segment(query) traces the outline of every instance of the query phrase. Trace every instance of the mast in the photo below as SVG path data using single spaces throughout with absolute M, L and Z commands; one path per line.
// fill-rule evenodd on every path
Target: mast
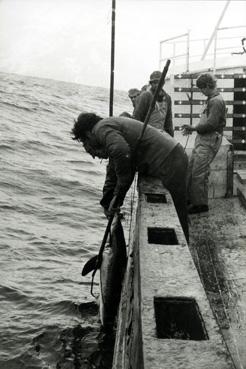
M 112 8 L 111 27 L 111 63 L 110 82 L 110 91 L 109 110 L 109 116 L 113 116 L 113 106 L 114 86 L 114 70 L 115 50 L 115 16 L 116 4 L 116 0 L 112 0 Z

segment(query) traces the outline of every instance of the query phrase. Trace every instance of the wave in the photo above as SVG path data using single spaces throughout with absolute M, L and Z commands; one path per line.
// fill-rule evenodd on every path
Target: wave
M 29 107 L 20 105 L 16 103 L 12 103 L 5 101 L 1 100 L 0 103 L 2 106 L 3 104 L 3 108 L 4 110 L 4 105 L 6 106 L 10 106 L 11 108 L 15 108 L 19 110 L 23 110 L 29 112 L 33 112 L 37 110 L 37 108 L 35 107 Z
M 18 302 L 25 301 L 26 301 L 27 297 L 24 293 L 16 288 L 2 285 L 0 285 L 0 295 L 4 296 L 9 300 L 7 301 L 12 301 L 16 303 Z
M 89 258 L 97 253 L 107 221 L 99 205 L 105 174 L 105 165 L 91 159 L 70 137 L 73 120 L 83 110 L 93 111 L 106 116 L 108 111 L 108 90 L 100 88 L 31 77 L 0 73 L 0 90 L 2 94 L 1 109 L 2 123 L 0 128 L 2 140 L 0 146 L 1 157 L 0 202 L 1 223 L 0 227 L 1 247 L 0 290 L 1 305 L 0 337 L 1 345 L 0 369 L 57 368 L 73 367 L 98 368 L 107 368 L 105 361 L 108 354 L 104 352 L 102 334 L 98 320 L 98 305 L 90 300 L 90 278 L 81 278 L 81 267 Z M 128 110 L 129 100 L 126 93 L 115 91 L 115 112 Z
M 7 150 L 11 151 L 15 151 L 15 148 L 9 144 L 0 144 L 0 150 L 4 151 Z

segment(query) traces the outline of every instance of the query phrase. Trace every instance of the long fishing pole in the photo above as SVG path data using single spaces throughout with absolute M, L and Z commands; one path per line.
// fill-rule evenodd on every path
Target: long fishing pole
M 112 0 L 112 6 L 111 25 L 111 60 L 110 79 L 110 92 L 109 111 L 109 116 L 113 116 L 113 108 L 114 88 L 114 71 L 115 51 L 115 24 L 116 4 L 116 0 Z

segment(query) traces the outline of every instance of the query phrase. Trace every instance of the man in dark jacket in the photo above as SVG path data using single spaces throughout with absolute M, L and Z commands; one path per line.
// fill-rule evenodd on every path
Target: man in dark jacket
M 157 129 L 166 131 L 169 135 L 174 136 L 173 124 L 172 119 L 172 108 L 171 97 L 162 89 L 161 89 L 157 98 L 156 104 L 154 109 L 150 117 L 149 124 Z M 133 118 L 144 122 L 146 116 L 157 87 L 162 74 L 160 71 L 154 71 L 150 76 L 150 89 L 146 90 L 141 93 L 136 101 L 135 109 L 133 113 Z
M 117 196 L 117 206 L 121 206 L 124 200 L 126 194 L 131 185 L 136 169 L 141 174 L 158 178 L 162 181 L 163 185 L 170 191 L 185 235 L 188 242 L 188 225 L 187 212 L 186 189 L 186 176 L 188 160 L 182 146 L 167 133 L 161 133 L 156 129 L 147 125 L 143 138 L 135 151 L 137 143 L 144 125 L 140 122 L 130 118 L 116 117 L 111 117 L 103 119 L 95 114 L 91 113 L 81 113 L 76 121 L 72 130 L 73 138 L 83 143 L 85 149 L 92 157 L 109 158 L 101 205 L 106 209 L 111 209 L 114 196 Z

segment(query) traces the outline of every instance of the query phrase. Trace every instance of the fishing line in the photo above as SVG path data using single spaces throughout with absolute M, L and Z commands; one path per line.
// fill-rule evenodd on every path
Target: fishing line
M 188 134 L 186 140 L 185 146 L 183 148 L 185 152 L 190 136 L 190 134 Z M 182 130 L 182 127 L 180 127 L 179 130 Z
M 185 147 L 184 145 L 184 149 L 185 151 L 189 140 L 190 135 L 189 134 L 186 140 Z
M 191 79 L 191 95 L 190 95 L 187 93 L 186 93 L 188 100 L 190 103 L 190 126 L 192 126 L 193 116 L 193 89 L 194 85 L 193 83 L 193 79 Z M 185 151 L 189 140 L 190 134 L 188 134 L 187 137 L 186 142 L 184 148 Z

